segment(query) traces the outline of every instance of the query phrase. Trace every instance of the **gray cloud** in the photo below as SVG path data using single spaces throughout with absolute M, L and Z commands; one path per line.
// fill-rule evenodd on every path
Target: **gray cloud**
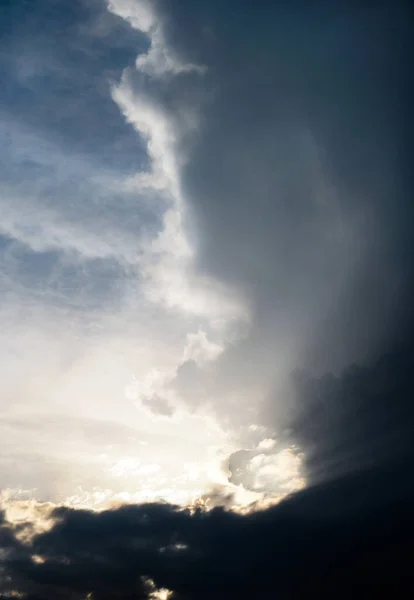
M 251 344 L 258 351 L 292 354 L 291 361 L 317 368 L 338 368 L 378 350 L 386 338 L 397 332 L 411 267 L 400 260 L 402 248 L 409 242 L 403 222 L 411 214 L 404 188 L 406 180 L 405 162 L 397 162 L 406 148 L 401 111 L 408 109 L 408 16 L 402 3 L 373 5 L 357 11 L 345 3 L 334 9 L 324 3 L 297 11 L 292 8 L 267 6 L 259 12 L 245 2 L 243 17 L 230 18 L 237 6 L 232 2 L 173 6 L 158 4 L 168 40 L 184 58 L 208 66 L 203 76 L 183 79 L 167 88 L 177 105 L 185 106 L 189 99 L 199 98 L 201 124 L 181 177 L 189 207 L 189 219 L 197 243 L 199 268 L 237 287 L 251 302 L 255 323 Z M 168 110 L 175 102 L 166 98 L 164 89 L 153 92 Z
M 159 396 L 156 395 L 142 399 L 142 404 L 146 407 L 152 412 L 161 416 L 169 417 L 173 415 L 174 410 L 167 400 Z

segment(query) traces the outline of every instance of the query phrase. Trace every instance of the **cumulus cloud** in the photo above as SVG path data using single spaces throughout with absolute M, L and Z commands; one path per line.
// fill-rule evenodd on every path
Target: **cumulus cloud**
M 157 77 L 165 76 L 169 74 L 176 75 L 181 73 L 196 72 L 202 73 L 204 71 L 203 67 L 195 64 L 181 62 L 178 56 L 174 55 L 174 49 L 168 46 L 166 42 L 162 24 L 162 19 L 156 12 L 156 4 L 145 0 L 134 1 L 128 0 L 109 0 L 108 5 L 108 9 L 113 13 L 121 17 L 130 23 L 133 28 L 146 33 L 149 37 L 149 49 L 147 53 L 141 55 L 137 58 L 136 65 L 137 69 L 142 72 Z

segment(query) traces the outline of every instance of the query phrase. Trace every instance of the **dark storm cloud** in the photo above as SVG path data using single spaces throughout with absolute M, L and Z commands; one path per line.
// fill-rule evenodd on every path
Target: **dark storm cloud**
M 275 398 L 270 398 L 263 418 L 265 422 L 277 423 L 279 430 L 284 430 L 284 434 L 275 433 L 276 439 L 293 442 L 304 452 L 304 466 L 308 480 L 312 482 L 324 481 L 363 468 L 369 468 L 401 459 L 414 460 L 412 441 L 414 429 L 414 388 L 412 375 L 414 367 L 414 348 L 411 340 L 406 344 L 397 346 L 371 364 L 360 365 L 356 364 L 350 366 L 339 376 L 328 373 L 318 378 L 298 369 L 293 375 L 285 399 L 289 408 L 283 418 L 275 409 Z M 406 337 L 412 337 L 413 331 L 409 330 Z M 245 469 L 246 459 L 243 463 Z
M 238 450 L 229 457 L 227 467 L 231 474 L 230 481 L 254 490 L 255 473 L 250 471 L 250 461 L 255 457 L 264 453 L 270 456 L 294 444 L 303 454 L 303 474 L 309 484 L 323 482 L 363 469 L 373 468 L 404 459 L 412 464 L 414 460 L 412 441 L 414 430 L 414 387 L 412 374 L 414 369 L 414 348 L 410 338 L 414 338 L 411 331 L 407 331 L 408 343 L 398 345 L 375 361 L 362 365 L 355 364 L 347 367 L 339 377 L 331 373 L 316 377 L 302 370 L 297 370 L 291 375 L 289 384 L 284 391 L 282 408 L 277 395 L 270 395 L 261 417 L 261 423 L 267 427 L 268 435 L 275 440 L 275 444 L 266 450 L 261 448 Z
M 399 334 L 408 315 L 407 299 L 412 271 L 409 220 L 412 216 L 410 174 L 410 63 L 412 15 L 407 3 L 373 2 L 360 7 L 351 2 L 286 3 L 241 3 L 230 1 L 157 3 L 170 45 L 187 60 L 208 66 L 200 82 L 206 96 L 202 107 L 201 130 L 193 146 L 182 178 L 198 249 L 199 268 L 234 285 L 252 301 L 254 325 L 249 346 L 260 349 L 278 339 L 280 351 L 293 352 L 295 360 L 323 372 L 326 368 L 340 369 L 348 363 L 379 351 L 389 338 Z M 186 83 L 181 81 L 183 99 L 187 97 Z
M 411 163 L 412 155 L 412 12 L 407 3 L 375 2 L 359 7 L 353 2 L 270 4 L 225 2 L 166 4 L 164 23 L 171 44 L 189 60 L 207 65 L 201 130 L 183 174 L 184 187 L 190 204 L 190 222 L 197 232 L 198 268 L 236 286 L 253 305 L 252 329 L 248 338 L 226 352 L 220 360 L 216 377 L 222 390 L 270 374 L 277 388 L 262 419 L 264 425 L 286 433 L 277 435 L 279 444 L 296 442 L 305 455 L 305 470 L 310 481 L 326 480 L 364 467 L 368 468 L 408 455 L 414 426 L 411 373 L 413 366 L 412 346 L 403 345 L 412 338 L 413 223 Z M 317 378 L 303 373 L 293 378 L 294 415 L 288 416 L 289 404 L 282 381 L 290 369 L 303 366 L 322 374 L 328 370 L 343 374 Z M 231 480 L 249 485 L 249 461 L 256 451 L 241 450 L 230 458 Z
M 273 508 L 243 516 L 217 508 L 209 512 L 181 510 L 169 505 L 155 504 L 125 507 L 99 513 L 61 508 L 54 510 L 55 525 L 48 532 L 35 536 L 30 545 L 19 544 L 11 535 L 13 527 L 3 522 L 1 526 L 3 545 L 8 551 L 3 563 L 9 578 L 8 589 L 23 592 L 23 598 L 80 598 L 89 593 L 97 600 L 105 598 L 147 598 L 142 580 L 152 579 L 157 587 L 172 590 L 172 598 L 189 600 L 247 598 L 350 597 L 364 597 L 371 592 L 395 596 L 403 587 L 413 583 L 409 550 L 414 532 L 412 510 L 413 484 L 406 476 L 406 464 L 392 469 L 359 474 L 302 492 Z M 394 484 L 400 476 L 400 488 Z

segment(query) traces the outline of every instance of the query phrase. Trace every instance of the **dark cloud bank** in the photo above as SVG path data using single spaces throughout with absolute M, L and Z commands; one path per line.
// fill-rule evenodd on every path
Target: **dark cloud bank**
M 371 593 L 378 597 L 396 597 L 405 590 L 412 589 L 413 493 L 409 463 L 387 470 L 363 472 L 303 492 L 273 508 L 244 517 L 221 509 L 191 514 L 167 505 L 156 504 L 126 507 L 101 513 L 61 508 L 55 510 L 55 524 L 52 531 L 36 536 L 29 548 L 15 540 L 13 528 L 3 522 L 0 530 L 3 558 L 2 575 L 4 589 L 18 590 L 28 599 L 83 598 L 90 592 L 95 599 L 151 597 L 143 582 L 149 577 L 159 587 L 171 589 L 176 599 L 297 598 L 307 597 L 330 598 L 365 597 Z M 5 590 L 2 598 L 12 598 Z
M 202 109 L 202 123 L 183 177 L 199 254 L 199 267 L 231 284 L 249 298 L 252 308 L 253 326 L 247 349 L 240 347 L 234 360 L 239 370 L 242 362 L 247 380 L 273 363 L 266 351 L 277 343 L 278 352 L 292 354 L 292 368 L 305 365 L 317 371 L 335 370 L 385 351 L 391 340 L 403 335 L 410 308 L 412 269 L 411 201 L 412 77 L 411 72 L 412 12 L 407 2 L 327 2 L 257 3 L 231 1 L 206 3 L 187 2 L 159 4 L 171 18 L 166 22 L 171 44 L 192 60 L 210 67 L 200 85 L 208 89 Z M 185 82 L 180 82 L 184 97 L 193 97 Z M 252 357 L 263 356 L 260 370 Z

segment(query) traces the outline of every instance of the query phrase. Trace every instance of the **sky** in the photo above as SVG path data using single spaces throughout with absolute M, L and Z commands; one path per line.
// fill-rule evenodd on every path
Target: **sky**
M 412 127 L 412 13 L 408 2 L 379 0 L 360 5 L 352 0 L 276 3 L 247 0 L 1 0 L 0 5 L 0 386 L 0 598 L 100 600 L 108 598 L 183 599 L 263 597 L 298 598 L 318 590 L 321 597 L 349 597 L 358 577 L 375 591 L 408 580 L 406 546 L 411 541 L 413 390 L 412 300 L 413 264 L 411 151 Z M 341 591 L 336 584 L 349 574 Z

